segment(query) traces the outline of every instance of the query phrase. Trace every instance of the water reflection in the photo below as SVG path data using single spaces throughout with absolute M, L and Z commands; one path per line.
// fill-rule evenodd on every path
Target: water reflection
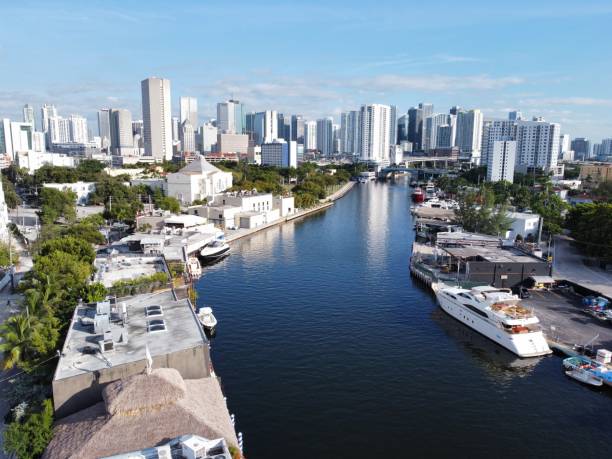
M 535 358 L 522 359 L 474 330 L 448 315 L 438 307 L 431 314 L 432 320 L 450 337 L 460 345 L 462 350 L 483 368 L 488 374 L 497 380 L 508 381 L 516 377 L 524 377 L 529 375 L 542 358 Z

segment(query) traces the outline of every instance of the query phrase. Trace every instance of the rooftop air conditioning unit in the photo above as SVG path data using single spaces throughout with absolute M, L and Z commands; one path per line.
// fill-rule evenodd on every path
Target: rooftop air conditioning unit
M 181 443 L 182 451 L 183 456 L 187 459 L 198 459 L 206 456 L 206 448 L 205 444 L 196 438 L 192 437 L 191 438 Z
M 93 319 L 94 329 L 94 333 L 99 334 L 103 334 L 110 329 L 110 321 L 109 314 L 96 314 Z
M 159 459 L 172 459 L 171 449 L 169 444 L 168 444 L 157 447 L 156 450 Z
M 103 339 L 98 342 L 100 349 L 101 353 L 106 353 L 110 352 L 114 350 L 114 341 L 111 339 Z
M 111 306 L 110 301 L 105 301 L 101 302 L 96 303 L 96 314 L 110 314 L 111 310 Z

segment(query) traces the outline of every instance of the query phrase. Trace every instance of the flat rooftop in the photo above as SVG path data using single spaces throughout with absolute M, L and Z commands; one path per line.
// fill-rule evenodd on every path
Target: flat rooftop
M 543 262 L 543 260 L 527 255 L 520 251 L 512 248 L 506 249 L 493 247 L 467 246 L 466 247 L 440 248 L 455 258 L 460 258 L 464 259 L 469 258 L 479 257 L 491 263 L 528 263 Z
M 121 312 L 121 303 L 125 303 L 127 307 L 128 321 L 124 324 L 119 315 L 111 314 L 110 330 L 114 343 L 114 350 L 101 354 L 100 352 L 92 353 L 93 349 L 98 348 L 98 341 L 102 339 L 102 334 L 95 334 L 93 325 L 82 324 L 82 319 L 93 320 L 96 313 L 96 304 L 77 306 L 54 376 L 54 381 L 145 359 L 145 351 L 147 344 L 151 356 L 167 355 L 181 350 L 195 348 L 209 343 L 188 299 L 177 299 L 172 290 L 163 291 L 118 299 L 116 307 Z M 149 320 L 164 320 L 166 331 L 148 332 L 148 325 Z M 158 305 L 162 307 L 162 315 L 147 317 L 144 307 Z
M 94 263 L 97 270 L 95 274 L 95 281 L 100 282 L 108 288 L 118 281 L 135 279 L 142 276 L 154 274 L 158 272 L 166 272 L 165 264 L 162 257 L 158 256 L 149 256 L 137 254 L 122 253 L 118 253 L 113 255 L 109 254 L 105 256 L 98 256 Z

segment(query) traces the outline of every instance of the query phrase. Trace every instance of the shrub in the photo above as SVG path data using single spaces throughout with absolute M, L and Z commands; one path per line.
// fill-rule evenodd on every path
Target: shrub
M 50 399 L 46 399 L 42 404 L 40 412 L 33 412 L 19 420 L 9 424 L 4 434 L 4 449 L 6 453 L 15 455 L 19 459 L 34 459 L 41 456 L 52 437 L 53 411 L 53 406 Z

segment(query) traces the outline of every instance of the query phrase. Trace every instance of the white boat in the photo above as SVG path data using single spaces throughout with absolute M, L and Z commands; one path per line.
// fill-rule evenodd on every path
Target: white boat
M 451 209 L 458 209 L 459 207 L 458 203 L 453 200 L 443 200 L 436 197 L 427 200 L 419 205 L 418 207 L 430 208 Z
M 200 252 L 201 257 L 206 260 L 211 260 L 219 258 L 224 255 L 230 250 L 230 246 L 226 242 L 222 240 L 215 240 L 202 248 Z
M 189 257 L 188 261 L 187 266 L 188 271 L 191 276 L 197 278 L 201 276 L 202 272 L 201 265 L 199 261 L 196 257 Z
M 552 353 L 539 325 L 539 320 L 532 312 L 520 305 L 520 298 L 512 294 L 509 289 L 500 289 L 490 286 L 475 287 L 470 289 L 449 286 L 442 283 L 432 285 L 438 301 L 442 309 L 451 316 L 509 350 L 520 357 L 535 357 Z
M 208 331 L 213 332 L 217 324 L 217 320 L 214 315 L 211 307 L 202 307 L 198 313 L 198 318 L 202 326 Z
M 582 383 L 598 387 L 603 385 L 603 381 L 590 373 L 578 370 L 568 370 L 564 372 L 568 376 Z
M 425 197 L 426 199 L 430 199 L 436 197 L 437 194 L 435 184 L 434 186 L 433 182 L 429 181 L 426 185 L 425 190 Z

